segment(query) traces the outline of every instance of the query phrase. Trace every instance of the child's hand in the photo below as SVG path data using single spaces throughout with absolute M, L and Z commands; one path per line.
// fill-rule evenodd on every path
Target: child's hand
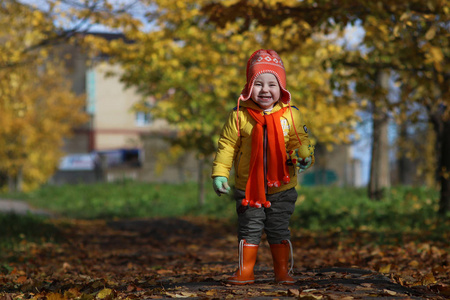
M 221 196 L 221 194 L 228 194 L 230 188 L 228 184 L 228 181 L 226 177 L 218 176 L 219 177 L 214 177 L 213 182 L 213 187 L 218 196 Z

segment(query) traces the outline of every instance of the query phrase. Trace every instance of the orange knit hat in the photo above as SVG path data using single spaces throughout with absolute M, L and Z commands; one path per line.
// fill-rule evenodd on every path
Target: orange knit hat
M 286 88 L 286 74 L 284 66 L 282 61 L 279 55 L 273 50 L 269 50 L 261 49 L 254 52 L 249 59 L 247 63 L 246 75 L 247 77 L 247 82 L 241 93 L 240 99 L 244 101 L 248 100 L 251 95 L 255 79 L 262 73 L 271 73 L 275 75 L 279 83 L 281 90 L 281 101 L 286 104 L 290 103 L 291 97 L 289 92 Z

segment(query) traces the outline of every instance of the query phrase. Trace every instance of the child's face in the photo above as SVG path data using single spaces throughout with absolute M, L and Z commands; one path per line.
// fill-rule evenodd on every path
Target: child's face
M 274 105 L 280 98 L 280 89 L 278 81 L 274 74 L 270 73 L 263 73 L 258 76 L 255 80 L 251 95 L 252 100 L 260 106 L 263 110 L 271 109 Z

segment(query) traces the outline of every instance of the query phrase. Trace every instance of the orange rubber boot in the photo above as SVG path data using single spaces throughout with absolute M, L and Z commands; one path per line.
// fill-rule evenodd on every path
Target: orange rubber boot
M 271 244 L 270 246 L 273 260 L 275 277 L 275 282 L 282 284 L 290 285 L 295 283 L 295 280 L 288 274 L 292 272 L 293 266 L 293 260 L 292 245 L 289 240 L 285 240 L 280 244 Z M 288 271 L 288 264 L 290 254 L 291 256 L 291 267 Z
M 250 284 L 254 283 L 254 266 L 256 262 L 258 248 L 259 246 L 255 244 L 246 244 L 245 240 L 241 240 L 239 244 L 239 267 L 233 276 L 227 279 L 227 283 L 238 285 Z

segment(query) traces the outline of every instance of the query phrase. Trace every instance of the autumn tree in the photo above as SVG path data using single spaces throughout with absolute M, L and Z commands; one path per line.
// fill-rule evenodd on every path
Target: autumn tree
M 214 2 L 204 6 L 204 10 L 210 15 L 210 21 L 222 26 L 251 18 L 260 26 L 273 27 L 291 19 L 293 24 L 306 24 L 312 28 L 320 28 L 327 31 L 343 29 L 346 25 L 360 22 L 366 33 L 363 42 L 364 49 L 356 55 L 348 55 L 338 60 L 333 60 L 333 69 L 337 78 L 341 78 L 339 73 L 343 70 L 350 72 L 373 74 L 381 71 L 386 72 L 394 71 L 399 75 L 398 80 L 412 91 L 400 101 L 386 107 L 390 113 L 396 113 L 395 108 L 412 105 L 419 105 L 427 109 L 430 121 L 434 124 L 437 138 L 436 154 L 439 158 L 437 165 L 441 186 L 440 213 L 444 214 L 450 210 L 450 177 L 448 173 L 450 162 L 446 153 L 450 153 L 448 131 L 450 122 L 449 113 L 450 108 L 449 101 L 449 18 L 450 12 L 448 0 L 406 1 L 395 0 L 338 2 L 334 1 L 259 1 L 242 0 L 223 3 Z
M 360 55 L 354 60 L 344 60 L 344 66 L 355 67 L 368 73 L 375 70 L 381 70 L 385 72 L 396 72 L 396 82 L 406 91 L 396 102 L 387 102 L 383 106 L 386 112 L 393 114 L 400 124 L 406 122 L 405 116 L 413 116 L 412 112 L 404 115 L 404 111 L 413 110 L 409 107 L 420 107 L 428 109 L 429 120 L 435 120 L 438 113 L 437 123 L 445 122 L 442 107 L 449 109 L 448 104 L 449 99 L 441 92 L 446 90 L 443 85 L 446 77 L 444 67 L 448 62 L 448 38 L 449 34 L 448 25 L 449 18 L 448 5 L 446 10 L 445 1 L 428 1 L 426 7 L 417 3 L 398 5 L 378 5 L 373 7 L 370 12 L 362 16 L 364 28 L 366 32 L 364 44 L 368 52 Z M 437 169 L 441 172 L 447 168 L 440 161 L 442 151 L 450 152 L 450 148 L 445 151 L 439 143 L 447 138 L 440 133 L 436 150 L 438 164 Z M 441 196 L 441 208 L 445 203 L 444 197 L 447 183 L 441 180 L 442 191 Z M 447 62 L 445 62 L 444 55 L 447 51 Z M 374 191 L 369 188 L 369 193 Z
M 37 66 L 18 67 L 8 72 L 0 71 L 1 96 L 2 100 L 0 105 L 2 117 L 0 123 L 0 169 L 8 178 L 9 191 L 33 188 L 46 181 L 48 177 L 52 175 L 58 162 L 58 158 L 62 156 L 61 152 L 63 137 L 69 136 L 73 127 L 86 121 L 85 115 L 81 113 L 84 105 L 84 97 L 75 95 L 67 89 L 71 84 L 60 75 L 60 71 L 52 65 L 40 66 L 44 71 L 39 71 Z
M 53 172 L 62 153 L 60 149 L 64 138 L 70 135 L 72 129 L 87 120 L 83 109 L 85 104 L 84 97 L 75 95 L 68 80 L 57 48 L 62 43 L 80 43 L 79 39 L 86 37 L 77 33 L 89 30 L 93 24 L 102 23 L 110 28 L 121 28 L 129 26 L 136 26 L 141 24 L 127 13 L 128 6 L 115 7 L 108 1 L 67 1 L 45 0 L 29 4 L 25 1 L 5 0 L 0 5 L 0 165 L 0 178 L 4 178 L 2 184 L 8 183 L 10 190 L 30 189 L 46 181 Z M 85 44 L 90 50 L 109 45 L 103 41 L 91 40 Z
M 448 167 L 444 153 L 449 153 L 450 149 L 446 143 L 448 139 L 445 129 L 449 120 L 448 115 L 450 100 L 448 93 L 449 75 L 448 71 L 449 61 L 449 41 L 448 43 L 450 17 L 448 5 L 448 1 L 428 1 L 423 5 L 422 1 L 410 3 L 399 3 L 395 5 L 391 3 L 385 3 L 374 5 L 369 12 L 358 16 L 363 20 L 363 25 L 366 32 L 364 44 L 369 50 L 353 60 L 344 60 L 344 66 L 355 67 L 370 72 L 376 70 L 392 71 L 396 73 L 396 80 L 405 92 L 396 102 L 389 102 L 384 106 L 386 111 L 394 115 L 400 123 L 406 122 L 405 116 L 414 116 L 413 111 L 417 106 L 427 109 L 429 119 L 434 125 L 437 138 L 436 151 L 438 174 L 441 188 L 440 212 L 443 214 L 450 209 L 448 203 L 450 199 L 448 194 L 450 178 L 447 173 Z M 409 110 L 409 114 L 402 113 Z
M 148 109 L 155 117 L 165 119 L 177 128 L 177 136 L 171 143 L 196 151 L 200 159 L 209 158 L 215 151 L 219 134 L 229 111 L 234 107 L 245 82 L 245 68 L 247 60 L 251 53 L 260 48 L 272 48 L 277 50 L 283 58 L 287 71 L 288 88 L 292 93 L 293 102 L 313 125 L 313 135 L 315 139 L 325 143 L 338 143 L 348 141 L 348 137 L 357 121 L 355 114 L 356 105 L 348 101 L 348 90 L 342 87 L 340 97 L 332 97 L 333 90 L 328 83 L 329 73 L 319 66 L 326 63 L 328 57 L 339 54 L 343 50 L 336 45 L 325 43 L 321 37 L 304 39 L 296 52 L 288 51 L 285 39 L 286 29 L 294 27 L 290 41 L 294 42 L 300 29 L 308 30 L 306 24 L 299 25 L 286 22 L 270 28 L 258 25 L 249 19 L 240 20 L 235 23 L 222 26 L 218 26 L 208 21 L 208 16 L 200 9 L 210 1 L 173 1 L 148 1 L 156 9 L 150 17 L 155 20 L 154 29 L 149 32 L 138 30 L 130 30 L 125 32 L 128 39 L 133 40 L 132 44 L 118 44 L 109 54 L 117 60 L 124 68 L 122 79 L 128 86 L 136 86 L 144 95 L 156 97 L 156 105 L 152 107 L 141 105 L 136 109 Z

